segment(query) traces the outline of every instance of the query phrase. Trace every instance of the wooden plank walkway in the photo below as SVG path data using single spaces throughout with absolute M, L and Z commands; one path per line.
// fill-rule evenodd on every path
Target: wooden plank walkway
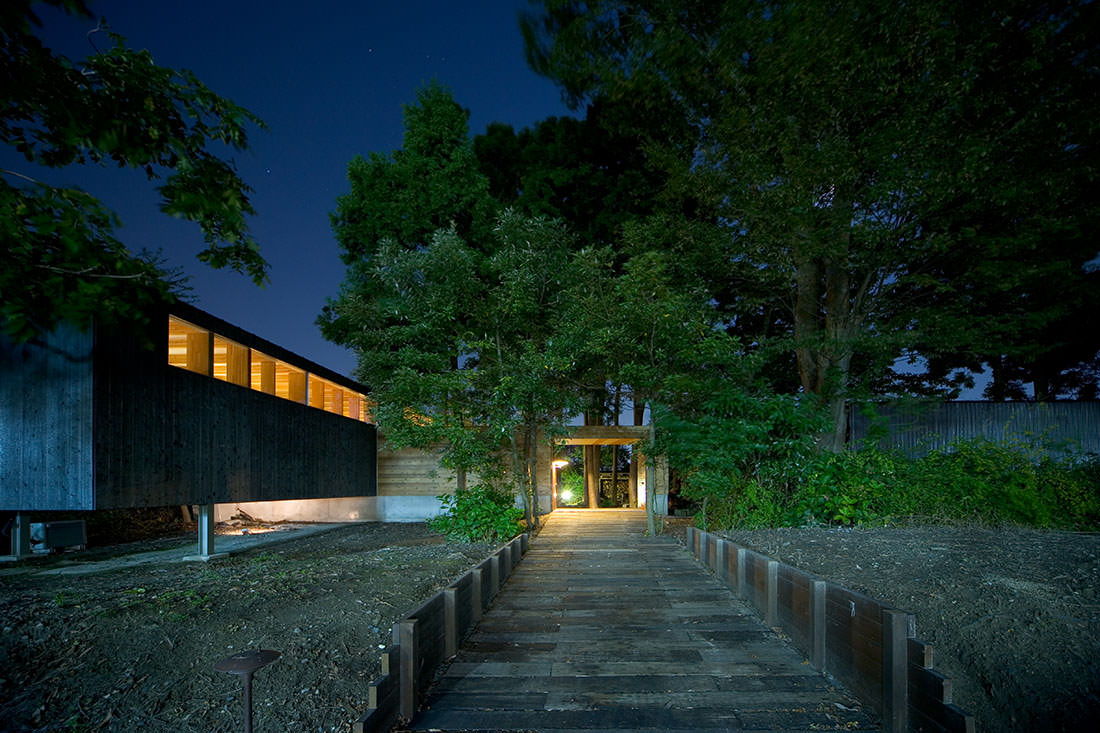
M 764 626 L 726 587 L 700 567 L 674 538 L 646 538 L 644 512 L 617 510 L 558 510 L 553 514 L 493 604 L 429 694 L 425 706 L 411 723 L 409 730 L 674 731 L 877 729 L 874 721 L 855 702 L 809 666 L 804 657 Z

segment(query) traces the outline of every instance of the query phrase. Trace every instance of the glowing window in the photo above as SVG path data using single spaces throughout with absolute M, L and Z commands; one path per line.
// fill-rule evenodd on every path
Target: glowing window
M 242 345 L 175 317 L 169 315 L 168 360 L 170 365 L 208 375 L 221 380 L 310 406 L 363 422 L 372 422 L 371 413 L 373 407 L 364 394 L 347 389 L 331 381 L 309 373 L 288 363 Z
M 255 390 L 274 395 L 304 404 L 306 397 L 306 372 L 256 350 L 251 350 L 250 363 L 251 387 Z
M 215 335 L 213 349 L 213 376 L 218 379 L 246 387 L 250 386 L 249 348 L 219 336 Z
M 170 316 L 168 326 L 168 361 L 170 365 L 196 372 L 209 375 L 211 366 L 211 336 L 210 332 L 180 319 Z

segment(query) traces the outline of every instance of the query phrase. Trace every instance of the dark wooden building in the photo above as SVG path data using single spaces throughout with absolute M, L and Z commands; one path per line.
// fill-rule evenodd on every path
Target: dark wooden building
M 369 417 L 365 387 L 196 308 L 181 303 L 151 317 L 148 326 L 123 328 L 60 329 L 35 344 L 16 345 L 0 336 L 0 511 L 78 510 L 376 495 L 376 430 Z

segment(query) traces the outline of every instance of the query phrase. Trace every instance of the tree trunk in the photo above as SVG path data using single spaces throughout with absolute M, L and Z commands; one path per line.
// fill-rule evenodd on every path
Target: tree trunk
M 846 447 L 847 427 L 846 400 L 848 391 L 853 338 L 855 330 L 855 315 L 852 311 L 850 281 L 846 261 L 840 264 L 831 263 L 826 266 L 825 293 L 825 339 L 819 364 L 823 372 L 819 378 L 822 385 L 821 397 L 826 400 L 831 427 L 821 440 L 822 449 L 832 452 L 840 452 Z
M 600 465 L 600 446 L 585 445 L 584 447 L 585 465 L 585 484 L 586 488 L 587 504 L 589 508 L 598 508 L 599 481 Z
M 998 402 L 1002 402 L 1006 401 L 1008 389 L 1007 382 L 1007 377 L 1004 357 L 997 357 L 996 359 L 992 359 L 988 362 L 991 370 L 991 383 L 985 390 L 987 398 L 991 401 Z
M 526 470 L 524 490 L 525 496 L 525 505 L 528 509 L 528 529 L 538 529 L 537 486 L 537 424 L 529 419 L 526 425 L 525 451 L 526 455 Z
M 510 440 L 512 464 L 513 472 L 514 476 L 513 481 L 521 496 L 524 514 L 527 524 L 528 529 L 534 528 L 532 508 L 529 501 L 526 489 L 524 477 L 524 463 L 521 461 L 520 454 L 515 435 L 514 427 L 510 432 Z
M 849 385 L 853 337 L 857 330 L 859 316 L 853 307 L 851 283 L 846 255 L 851 232 L 844 226 L 839 238 L 842 242 L 841 253 L 825 260 L 796 253 L 796 296 L 794 326 L 795 348 L 800 380 L 804 392 L 817 398 L 829 417 L 829 427 L 818 438 L 818 445 L 824 451 L 839 452 L 845 448 L 847 431 L 846 400 Z M 838 206 L 839 215 L 850 216 L 850 207 Z
M 619 444 L 613 445 L 612 456 L 612 498 L 617 501 L 618 495 L 618 483 L 619 471 L 618 467 L 619 449 Z M 621 401 L 621 386 L 617 386 L 614 403 L 614 411 L 613 424 L 617 427 L 620 423 Z
M 584 447 L 585 487 L 588 508 L 598 508 L 600 461 L 600 446 L 585 445 Z M 584 415 L 584 425 L 601 425 L 603 412 L 602 407 L 597 407 L 596 397 L 593 394 L 591 407 Z
M 819 267 L 814 258 L 796 255 L 796 300 L 794 314 L 794 328 L 795 350 L 801 385 L 807 395 L 819 395 L 822 387 L 821 371 L 817 358 L 820 350 L 821 332 L 819 317 L 820 284 Z
M 657 536 L 659 530 L 656 519 L 655 504 L 655 481 L 656 473 L 654 456 L 647 455 L 646 466 L 647 500 L 646 510 L 647 518 L 647 529 L 650 536 Z M 653 445 L 655 441 L 654 428 L 651 420 L 649 445 Z

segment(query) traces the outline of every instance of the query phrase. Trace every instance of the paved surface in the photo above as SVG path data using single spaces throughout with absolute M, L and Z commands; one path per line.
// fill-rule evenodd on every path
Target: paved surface
M 19 563 L 16 558 L 8 556 L 0 557 L 0 576 L 15 574 L 86 575 L 151 563 L 182 562 L 197 554 L 198 544 L 197 540 L 165 549 L 101 557 L 81 552 L 64 553 L 57 563 L 44 567 L 32 563 Z M 216 536 L 214 548 L 217 553 L 233 554 L 347 526 L 343 523 L 292 523 L 278 526 L 276 530 L 249 534 L 220 534 Z M 32 558 L 45 557 L 32 554 Z
M 617 510 L 559 510 L 554 513 L 485 616 L 431 692 L 422 712 L 411 722 L 410 730 L 536 730 L 667 731 L 875 729 L 874 721 L 850 699 L 809 666 L 804 657 L 761 623 L 728 589 L 698 565 L 674 538 L 646 538 L 644 512 Z

